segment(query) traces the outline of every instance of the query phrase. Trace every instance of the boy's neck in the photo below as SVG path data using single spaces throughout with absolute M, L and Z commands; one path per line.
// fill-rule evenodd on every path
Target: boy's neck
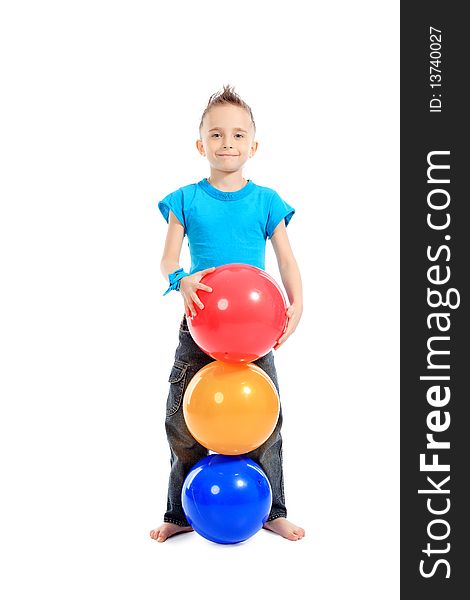
M 211 170 L 211 175 L 207 179 L 210 184 L 217 189 L 226 192 L 237 191 L 243 188 L 247 184 L 247 180 L 242 175 L 241 171 L 237 171 L 232 173 L 219 172 Z

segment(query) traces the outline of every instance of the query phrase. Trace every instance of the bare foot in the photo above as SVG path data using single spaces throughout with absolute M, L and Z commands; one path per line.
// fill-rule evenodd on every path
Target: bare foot
M 285 538 L 293 541 L 297 541 L 305 536 L 305 530 L 302 528 L 295 525 L 283 517 L 280 517 L 265 523 L 263 527 L 280 535 Z
M 150 537 L 155 540 L 159 542 L 164 542 L 168 538 L 174 535 L 191 531 L 193 531 L 193 528 L 189 526 L 188 527 L 184 527 L 171 523 L 164 523 L 159 527 L 150 531 Z

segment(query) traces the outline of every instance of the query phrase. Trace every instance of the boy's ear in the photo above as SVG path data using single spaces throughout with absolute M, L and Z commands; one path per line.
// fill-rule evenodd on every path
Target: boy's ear
M 252 157 L 256 152 L 258 148 L 258 143 L 256 140 L 252 145 L 251 147 L 249 156 Z
M 197 149 L 202 156 L 205 156 L 205 153 L 202 141 L 203 140 L 199 139 L 196 141 L 196 145 Z

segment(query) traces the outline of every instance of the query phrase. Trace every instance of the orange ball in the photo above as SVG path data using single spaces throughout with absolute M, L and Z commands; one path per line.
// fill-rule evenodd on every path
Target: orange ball
M 189 430 L 195 439 L 209 450 L 226 455 L 237 455 L 247 453 L 261 446 L 272 433 L 278 420 L 280 406 L 278 394 L 274 384 L 264 370 L 253 364 L 231 364 L 216 360 L 208 364 L 198 371 L 187 386 L 183 401 L 183 413 Z

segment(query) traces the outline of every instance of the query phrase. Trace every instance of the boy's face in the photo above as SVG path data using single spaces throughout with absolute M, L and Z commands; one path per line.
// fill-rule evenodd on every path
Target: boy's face
M 201 129 L 201 139 L 196 142 L 198 150 L 202 156 L 206 156 L 212 168 L 227 173 L 241 170 L 248 159 L 254 155 L 257 149 L 258 143 L 254 141 L 254 128 L 249 115 L 247 111 L 240 107 L 229 104 L 212 107 L 204 118 L 203 125 Z

